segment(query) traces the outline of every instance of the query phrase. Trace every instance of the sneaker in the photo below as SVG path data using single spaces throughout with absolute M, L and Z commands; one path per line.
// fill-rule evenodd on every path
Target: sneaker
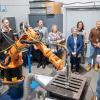
M 74 73 L 75 71 L 75 69 L 71 69 L 71 72 Z
M 99 65 L 97 64 L 94 65 L 94 70 L 97 71 L 99 70 Z
M 91 68 L 91 66 L 92 65 L 88 64 L 86 66 L 86 71 L 89 72 Z

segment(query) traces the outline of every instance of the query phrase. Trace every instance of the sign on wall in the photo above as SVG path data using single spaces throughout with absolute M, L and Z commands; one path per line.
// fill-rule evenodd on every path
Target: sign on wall
M 7 12 L 7 8 L 6 5 L 0 5 L 0 12 Z

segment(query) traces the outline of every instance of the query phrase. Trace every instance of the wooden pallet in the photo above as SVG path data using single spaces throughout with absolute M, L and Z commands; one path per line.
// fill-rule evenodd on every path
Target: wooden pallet
M 78 75 L 74 74 L 72 74 L 69 81 L 67 81 L 65 72 L 63 72 L 58 74 L 53 78 L 53 79 L 46 87 L 47 90 L 49 94 L 55 97 L 62 98 L 59 100 L 82 100 L 80 99 L 83 91 L 85 87 L 87 79 Z

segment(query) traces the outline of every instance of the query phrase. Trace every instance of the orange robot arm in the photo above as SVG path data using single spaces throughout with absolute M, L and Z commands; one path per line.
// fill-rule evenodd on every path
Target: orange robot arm
M 43 44 L 43 43 L 39 41 L 40 42 L 36 42 L 35 44 L 38 49 L 42 52 L 44 56 L 48 58 L 50 62 L 54 65 L 57 70 L 59 70 L 63 69 L 64 65 L 64 61 L 58 57 L 52 52 L 50 48 L 47 48 L 47 46 Z M 29 29 L 25 32 L 34 39 L 33 40 L 35 39 L 36 41 L 38 36 L 36 36 L 36 33 L 32 30 L 34 29 L 28 28 Z
M 38 41 L 38 36 L 36 32 L 35 31 L 34 32 L 32 28 L 28 28 L 25 32 L 26 34 L 22 36 L 19 40 L 17 40 L 13 46 L 8 50 L 8 53 L 6 58 L 4 64 L 0 64 L 0 67 L 3 68 L 15 68 L 20 66 L 20 64 L 21 66 L 23 62 L 22 57 L 22 53 L 21 49 L 26 48 L 28 47 L 30 43 L 34 43 L 33 44 L 35 43 L 36 47 L 42 52 L 44 56 L 48 58 L 50 62 L 54 65 L 57 70 L 59 70 L 63 69 L 64 63 L 64 61 L 55 55 L 51 50 L 52 49 L 47 48 L 47 46 L 45 46 L 42 42 Z M 8 60 L 10 59 L 10 61 Z M 9 64 L 8 62 L 9 61 Z

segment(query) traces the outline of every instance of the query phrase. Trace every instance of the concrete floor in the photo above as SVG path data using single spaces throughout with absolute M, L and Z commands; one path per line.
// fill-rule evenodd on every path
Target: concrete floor
M 90 77 L 91 79 L 90 88 L 89 86 L 87 94 L 85 98 L 87 98 L 84 100 L 91 100 L 91 97 L 94 96 L 92 95 L 96 93 L 96 84 L 98 72 L 94 71 L 93 67 L 89 72 L 86 72 L 84 66 L 83 68 L 82 66 L 80 75 L 87 77 Z M 45 75 L 50 76 L 54 76 L 57 72 L 52 66 L 52 65 L 45 66 L 47 67 L 45 69 L 41 68 L 37 68 L 36 65 L 37 67 L 37 63 L 33 63 L 35 64 L 32 64 L 32 73 L 34 74 Z M 25 76 L 28 74 L 28 68 L 27 67 L 23 67 L 23 72 Z

